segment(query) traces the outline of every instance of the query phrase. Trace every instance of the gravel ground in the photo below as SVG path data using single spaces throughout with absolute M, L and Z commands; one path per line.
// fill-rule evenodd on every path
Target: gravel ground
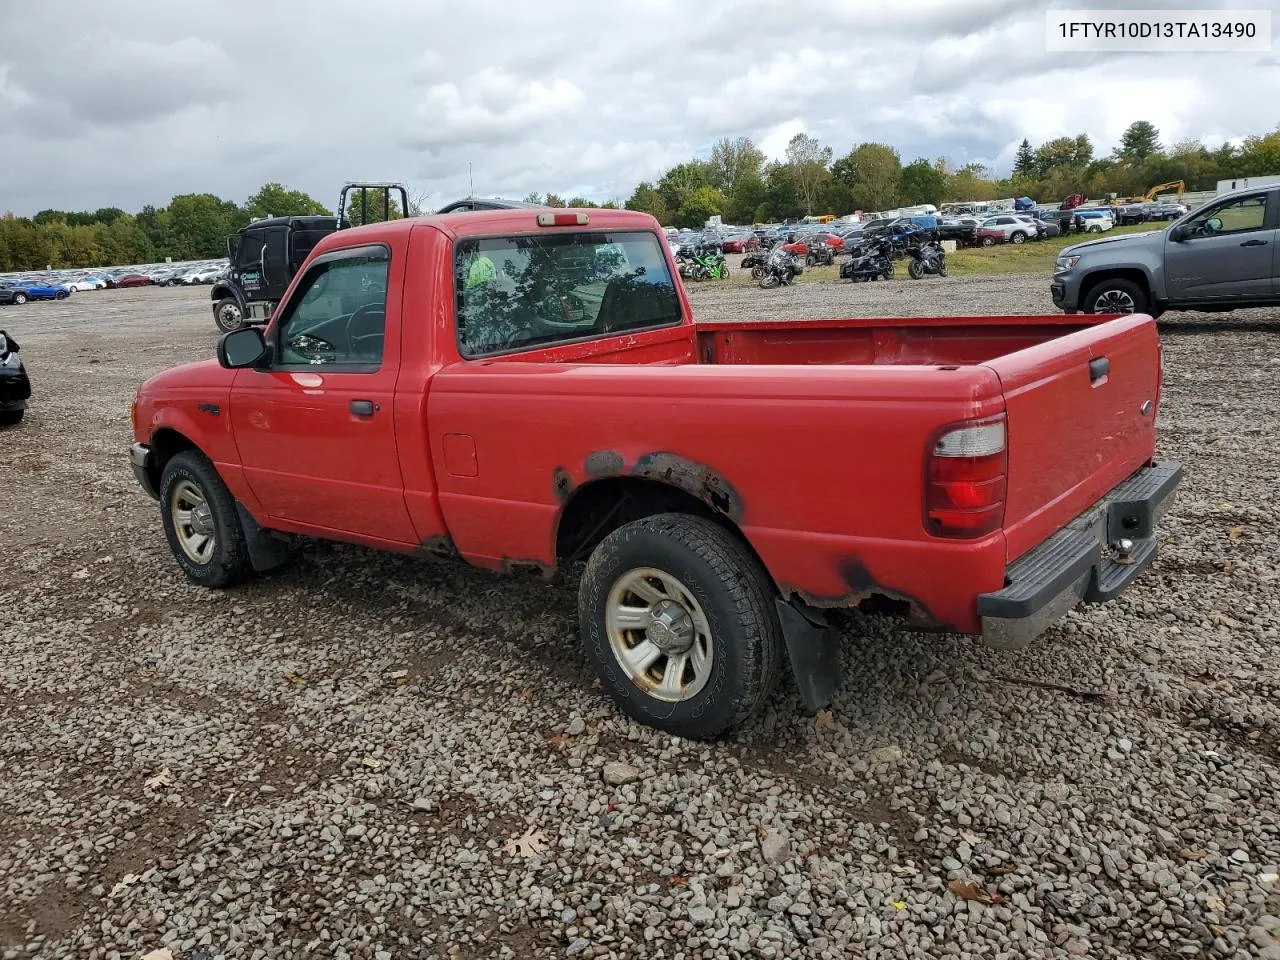
M 0 957 L 134 958 L 164 948 L 175 958 L 786 957 L 1280 957 L 1280 580 L 1276 489 L 1280 488 L 1280 319 L 1268 314 L 1171 318 L 1161 425 L 1163 454 L 1182 459 L 1188 475 L 1164 524 L 1164 552 L 1135 588 L 1114 603 L 1074 614 L 1020 655 L 986 650 L 961 637 L 916 635 L 870 616 L 847 635 L 846 684 L 831 712 L 806 718 L 785 688 L 760 720 L 717 745 L 680 741 L 624 720 L 594 685 L 577 647 L 573 594 L 341 546 L 315 545 L 289 570 L 224 594 L 189 586 L 166 551 L 155 506 L 135 485 L 126 462 L 129 400 L 138 381 L 174 363 L 210 355 L 215 335 L 202 289 L 99 292 L 0 312 L 21 345 L 37 394 L 25 424 L 3 436 L 5 574 L 0 579 Z M 1043 277 L 808 284 L 781 291 L 694 289 L 698 316 L 1031 312 L 1047 308 Z

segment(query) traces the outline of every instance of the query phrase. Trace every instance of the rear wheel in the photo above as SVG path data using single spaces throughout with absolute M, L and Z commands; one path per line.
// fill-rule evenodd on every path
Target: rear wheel
M 220 300 L 214 305 L 213 309 L 216 327 L 224 332 L 231 332 L 238 329 L 244 325 L 243 315 L 235 299 L 228 297 Z
M 583 644 L 605 687 L 626 714 L 638 721 L 679 736 L 709 740 L 742 723 L 761 708 L 776 686 L 783 665 L 781 632 L 773 607 L 773 587 L 760 565 L 736 537 L 713 521 L 683 514 L 662 514 L 627 524 L 608 536 L 593 552 L 582 577 L 578 605 Z
M 938 269 L 939 276 L 943 277 L 947 277 L 947 270 L 945 262 L 940 262 Z
M 249 579 L 253 573 L 242 526 L 231 494 L 209 460 L 198 451 L 185 451 L 176 455 L 166 464 L 162 474 L 159 493 L 164 531 L 173 555 L 188 578 L 203 586 L 214 588 L 229 586 Z
M 762 274 L 759 280 L 759 285 L 761 289 L 771 289 L 779 285 L 780 281 L 778 275 L 774 272 L 770 272 Z
M 983 237 L 981 240 L 981 245 L 984 247 L 990 247 L 994 245 L 994 238 L 990 237 Z
M 925 271 L 923 266 L 920 261 L 913 259 L 908 262 L 907 268 L 909 276 L 913 279 L 919 279 L 924 276 Z
M 1024 233 L 1019 231 L 1012 234 L 1010 238 L 1011 242 L 1015 244 L 1023 244 L 1027 239 L 1027 235 Z
M 59 291 L 55 293 L 55 300 L 61 300 L 69 298 L 70 293 L 66 291 Z
M 1084 300 L 1083 312 L 1087 314 L 1122 314 L 1147 312 L 1148 300 L 1146 292 L 1137 284 L 1129 280 L 1117 278 L 1102 281 L 1090 289 Z
M 20 305 L 26 303 L 28 298 L 25 294 L 21 293 L 17 293 L 14 297 L 14 303 Z

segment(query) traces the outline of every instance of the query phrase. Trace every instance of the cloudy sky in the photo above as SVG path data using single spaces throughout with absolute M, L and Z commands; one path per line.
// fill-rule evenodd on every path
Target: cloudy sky
M 28 215 L 40 209 L 163 206 L 174 193 L 207 191 L 241 201 L 265 181 L 280 181 L 333 205 L 343 180 L 405 179 L 435 207 L 467 194 L 470 162 L 477 195 L 520 197 L 533 190 L 601 200 L 629 195 L 636 182 L 708 149 L 721 136 L 748 135 L 775 157 L 796 131 L 807 131 L 842 153 L 864 139 L 891 143 L 907 162 L 917 156 L 978 160 L 1006 172 L 1018 142 L 1087 131 L 1102 153 L 1135 118 L 1154 121 L 1166 142 L 1197 135 L 1212 145 L 1274 128 L 1280 118 L 1280 43 L 1268 54 L 1046 54 L 1044 8 L 1151 7 L 1153 2 L 1006 0 L 656 0 L 439 3 L 434 0 L 309 0 L 304 4 L 265 0 L 41 0 L 0 0 L 0 208 Z M 1164 0 L 1159 6 L 1273 8 L 1278 0 Z

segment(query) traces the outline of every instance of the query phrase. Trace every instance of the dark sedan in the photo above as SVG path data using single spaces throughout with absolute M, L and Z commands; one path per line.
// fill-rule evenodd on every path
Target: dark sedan
M 151 277 L 141 274 L 131 273 L 119 276 L 115 280 L 114 286 L 118 288 L 135 287 L 153 284 Z
M 14 426 L 22 420 L 31 392 L 28 376 L 18 355 L 19 345 L 2 330 L 0 330 L 0 426 Z

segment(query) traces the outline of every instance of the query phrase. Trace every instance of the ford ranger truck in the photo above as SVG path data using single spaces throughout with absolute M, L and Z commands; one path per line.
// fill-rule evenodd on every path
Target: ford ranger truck
M 293 537 L 317 537 L 464 563 L 513 575 L 576 579 L 582 644 L 605 687 L 630 717 L 678 735 L 706 739 L 730 730 L 757 711 L 788 668 L 809 711 L 830 703 L 839 679 L 840 613 L 872 608 L 900 613 L 913 627 L 973 634 L 1003 648 L 1024 646 L 1077 604 L 1108 601 L 1136 581 L 1157 552 L 1157 521 L 1182 475 L 1178 464 L 1155 459 L 1162 356 L 1152 317 L 999 316 L 696 323 L 657 220 L 640 212 L 591 210 L 476 211 L 380 223 L 333 233 L 318 242 L 268 323 L 224 334 L 212 359 L 163 372 L 140 385 L 133 408 L 132 471 L 152 498 L 177 565 L 195 583 L 223 589 L 287 562 Z

